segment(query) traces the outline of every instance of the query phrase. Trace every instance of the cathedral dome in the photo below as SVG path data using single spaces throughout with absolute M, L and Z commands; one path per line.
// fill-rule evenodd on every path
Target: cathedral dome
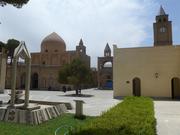
M 41 52 L 44 52 L 57 53 L 66 51 L 66 45 L 64 41 L 57 33 L 54 32 L 52 33 L 43 39 L 42 43 L 41 44 Z

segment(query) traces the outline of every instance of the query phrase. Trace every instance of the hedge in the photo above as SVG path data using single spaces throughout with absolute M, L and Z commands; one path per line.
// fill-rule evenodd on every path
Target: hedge
M 74 131 L 71 132 L 72 135 L 156 135 L 156 120 L 154 116 L 154 105 L 152 99 L 144 97 L 126 97 L 123 102 L 120 103 L 103 114 L 95 119 L 80 127 L 76 127 Z

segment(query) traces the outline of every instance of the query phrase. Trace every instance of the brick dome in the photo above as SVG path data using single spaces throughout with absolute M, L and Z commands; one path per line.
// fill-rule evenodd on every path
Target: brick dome
M 66 51 L 66 45 L 64 41 L 57 33 L 54 32 L 52 33 L 43 39 L 41 45 L 41 52 L 44 52 L 57 53 Z

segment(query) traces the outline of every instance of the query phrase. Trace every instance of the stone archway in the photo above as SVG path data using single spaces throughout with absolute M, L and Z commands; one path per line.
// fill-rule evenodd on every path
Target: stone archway
M 102 66 L 104 67 L 102 68 L 112 68 L 112 62 L 110 61 L 106 61 L 108 62 L 104 62 Z
M 133 95 L 136 96 L 141 96 L 141 82 L 140 78 L 137 78 L 137 77 L 133 79 Z
M 173 79 L 172 77 L 171 83 L 171 87 L 172 99 L 180 99 L 180 79 L 176 77 L 174 77 Z
M 38 73 L 34 73 L 31 78 L 32 85 L 32 89 L 38 89 L 39 88 L 38 85 L 39 81 L 38 80 L 39 78 Z
M 12 86 L 11 91 L 11 102 L 10 107 L 13 107 L 14 108 L 15 103 L 16 89 L 16 85 L 17 69 L 17 63 L 19 58 L 23 59 L 24 60 L 25 60 L 26 71 L 25 88 L 25 99 L 24 108 L 27 108 L 29 105 L 29 94 L 30 82 L 31 66 L 31 56 L 26 47 L 25 42 L 21 41 L 18 47 L 14 50 L 13 59 L 12 75 L 12 79 L 11 84 L 12 82 L 11 88 Z
M 107 57 L 102 58 L 98 58 L 98 88 L 103 89 L 113 89 L 113 71 L 112 73 L 113 67 L 113 58 L 111 57 Z

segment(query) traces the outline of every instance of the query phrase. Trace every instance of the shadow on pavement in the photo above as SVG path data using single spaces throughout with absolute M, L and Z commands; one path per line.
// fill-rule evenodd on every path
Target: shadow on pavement
M 95 95 L 85 94 L 67 94 L 65 95 L 57 95 L 60 96 L 73 97 L 85 97 L 86 98 L 93 97 Z
M 150 97 L 155 101 L 180 101 L 180 99 L 178 98 L 173 99 L 168 97 Z

